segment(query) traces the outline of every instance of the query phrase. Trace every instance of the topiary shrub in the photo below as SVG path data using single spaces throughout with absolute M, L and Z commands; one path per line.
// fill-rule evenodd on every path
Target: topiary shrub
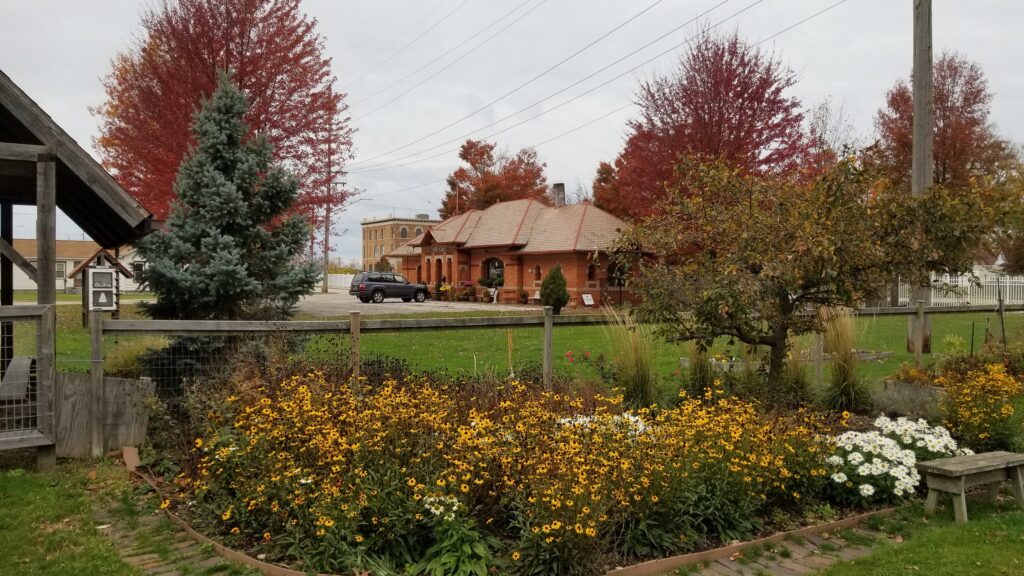
M 559 314 L 562 307 L 568 303 L 570 297 L 567 288 L 567 283 L 559 265 L 555 265 L 548 273 L 542 282 L 540 292 L 540 300 L 544 306 L 551 306 L 554 310 L 554 314 Z

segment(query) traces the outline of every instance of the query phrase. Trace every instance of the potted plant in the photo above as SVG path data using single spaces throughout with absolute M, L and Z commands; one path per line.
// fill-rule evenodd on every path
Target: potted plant
M 518 293 L 518 300 L 520 304 L 527 304 L 529 300 L 529 295 L 526 290 L 520 289 Z
M 567 304 L 570 298 L 567 288 L 567 283 L 559 265 L 555 265 L 548 273 L 542 282 L 540 292 L 540 300 L 544 306 L 552 306 L 554 314 L 559 315 L 562 307 Z

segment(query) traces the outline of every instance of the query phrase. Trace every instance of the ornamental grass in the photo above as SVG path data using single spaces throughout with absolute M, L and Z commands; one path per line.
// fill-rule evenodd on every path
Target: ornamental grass
M 199 466 L 188 475 L 194 514 L 235 545 L 261 550 L 271 558 L 297 560 L 304 569 L 340 573 L 363 568 L 375 574 L 406 573 L 475 574 L 493 568 L 508 574 L 591 574 L 603 565 L 691 550 L 712 543 L 750 536 L 771 511 L 789 507 L 822 490 L 828 477 L 829 428 L 821 417 L 801 410 L 770 417 L 750 403 L 711 390 L 697 398 L 684 397 L 671 409 L 624 410 L 621 396 L 580 397 L 543 391 L 519 382 L 503 384 L 486 403 L 449 386 L 424 379 L 390 380 L 379 386 L 332 381 L 315 372 L 273 385 L 253 385 L 227 398 L 222 411 L 208 414 L 209 429 L 195 442 Z

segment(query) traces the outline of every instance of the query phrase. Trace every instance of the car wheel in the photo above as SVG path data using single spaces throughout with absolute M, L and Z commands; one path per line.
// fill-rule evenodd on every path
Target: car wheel
M 404 302 L 409 302 L 413 299 L 408 297 L 403 297 L 402 300 Z
M 364 303 L 368 303 L 371 301 L 370 298 L 371 297 L 359 297 L 359 300 Z
M 421 303 L 425 301 L 426 299 L 426 294 L 424 291 L 420 290 L 415 293 L 414 297 L 415 301 Z
M 371 298 L 374 303 L 382 303 L 385 297 L 384 292 L 379 290 L 373 292 Z

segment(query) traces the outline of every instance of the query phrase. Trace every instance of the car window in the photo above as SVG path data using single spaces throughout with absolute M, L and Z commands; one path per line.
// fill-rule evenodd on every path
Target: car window
M 409 283 L 407 279 L 403 276 L 399 275 L 394 275 L 394 280 L 396 283 L 407 284 Z
M 367 277 L 367 281 L 370 282 L 382 282 L 382 275 L 378 274 L 368 274 Z
M 381 277 L 381 282 L 389 283 L 393 283 L 394 281 L 394 276 L 391 274 L 382 274 Z

